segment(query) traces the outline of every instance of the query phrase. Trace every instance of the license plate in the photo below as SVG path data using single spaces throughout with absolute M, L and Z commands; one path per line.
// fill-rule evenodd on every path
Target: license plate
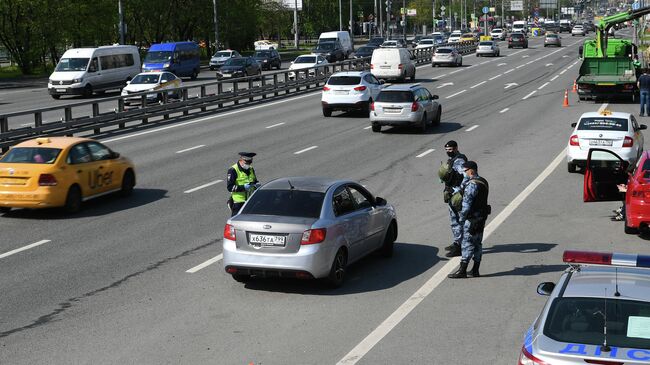
M 5 185 L 25 185 L 25 179 L 21 178 L 0 178 L 0 184 Z
M 590 146 L 612 146 L 612 141 L 610 140 L 590 140 L 589 143 Z
M 348 91 L 344 90 L 335 90 L 335 95 L 348 95 Z
M 384 112 L 389 113 L 401 113 L 401 110 L 403 109 L 389 108 L 384 108 Z
M 56 92 L 63 93 L 67 92 L 66 91 L 66 89 L 56 89 Z
M 230 74 L 222 74 L 222 77 L 227 78 L 229 78 L 233 76 Z
M 255 244 L 263 246 L 271 247 L 276 246 L 285 246 L 286 238 L 285 236 L 273 235 L 251 234 L 249 236 L 249 242 Z
M 380 66 L 381 69 L 389 69 L 392 67 L 390 66 Z

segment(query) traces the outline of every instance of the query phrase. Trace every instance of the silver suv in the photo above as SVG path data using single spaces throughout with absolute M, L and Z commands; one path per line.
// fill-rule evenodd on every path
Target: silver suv
M 415 126 L 422 132 L 426 131 L 428 125 L 438 125 L 441 120 L 441 105 L 437 102 L 438 96 L 433 95 L 424 87 L 419 84 L 413 84 L 411 85 L 392 85 L 383 89 L 378 95 L 375 101 L 371 105 L 370 119 L 373 132 L 380 132 L 382 126 Z

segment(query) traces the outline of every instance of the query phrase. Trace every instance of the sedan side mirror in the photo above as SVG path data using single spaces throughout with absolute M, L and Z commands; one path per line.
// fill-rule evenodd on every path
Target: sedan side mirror
M 431 100 L 435 100 L 439 99 L 439 96 L 437 95 L 432 95 L 430 99 Z
M 384 198 L 378 197 L 377 198 L 376 196 L 375 201 L 376 206 L 384 206 L 388 203 L 387 202 Z
M 125 82 L 127 83 L 126 84 L 128 85 L 132 82 L 129 80 Z
M 111 154 L 111 159 L 116 159 L 120 157 L 120 154 L 116 152 L 113 151 Z
M 577 123 L 575 122 L 573 123 L 571 123 L 571 127 L 575 128 L 577 125 Z
M 379 82 L 381 85 L 385 84 L 385 80 L 384 79 L 380 79 Z
M 543 295 L 548 296 L 551 294 L 555 287 L 555 283 L 551 282 L 544 282 L 539 284 L 537 288 L 537 292 L 539 295 Z
M 640 130 L 645 130 L 647 129 L 647 125 L 643 124 L 642 123 L 639 127 Z

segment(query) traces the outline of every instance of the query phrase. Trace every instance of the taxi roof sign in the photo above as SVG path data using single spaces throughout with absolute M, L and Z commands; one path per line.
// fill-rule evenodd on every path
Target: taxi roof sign
M 42 144 L 51 143 L 51 142 L 50 138 L 46 137 L 35 138 L 36 143 L 40 145 Z
M 636 267 L 641 268 L 650 268 L 650 255 L 643 255 L 619 253 L 609 253 L 586 251 L 576 251 L 568 250 L 563 253 L 563 262 L 571 264 L 578 264 L 612 266 Z
M 608 109 L 604 109 L 600 111 L 600 115 L 607 116 L 612 115 L 612 111 Z

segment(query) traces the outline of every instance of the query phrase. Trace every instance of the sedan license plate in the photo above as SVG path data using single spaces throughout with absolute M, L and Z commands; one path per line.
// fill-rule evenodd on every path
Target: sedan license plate
M 380 66 L 381 69 L 389 69 L 392 67 L 389 65 L 387 66 Z
M 56 92 L 63 93 L 67 92 L 66 91 L 66 89 L 56 89 Z
M 335 95 L 348 95 L 348 91 L 346 90 L 335 90 Z
M 253 234 L 249 234 L 249 242 L 257 246 L 268 247 L 285 247 L 286 238 L 285 236 L 273 235 Z
M 610 140 L 601 140 L 595 139 L 597 140 L 590 140 L 589 143 L 590 146 L 612 146 L 612 141 Z

